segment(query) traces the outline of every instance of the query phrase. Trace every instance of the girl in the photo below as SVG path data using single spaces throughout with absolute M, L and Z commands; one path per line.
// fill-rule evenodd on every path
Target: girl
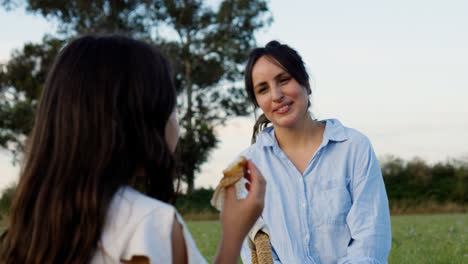
M 391 235 L 388 202 L 379 165 L 369 140 L 356 130 L 345 127 L 337 120 L 314 121 L 308 111 L 310 104 L 308 97 L 311 93 L 308 76 L 301 58 L 295 50 L 286 45 L 273 41 L 264 48 L 254 49 L 250 54 L 245 73 L 245 83 L 248 96 L 255 107 L 260 107 L 263 112 L 254 127 L 253 144 L 241 154 L 254 161 L 269 183 L 269 187 L 265 197 L 265 208 L 261 216 L 268 227 L 275 263 L 386 263 L 391 245 Z M 242 252 L 243 263 L 250 263 L 249 249 L 245 243 Z
M 120 263 L 142 255 L 153 263 L 205 263 L 195 245 L 182 220 L 172 205 L 167 204 L 175 195 L 174 180 L 178 181 L 173 154 L 178 138 L 178 127 L 175 117 L 176 94 L 171 81 L 168 61 L 158 50 L 143 42 L 120 36 L 84 36 L 71 42 L 60 52 L 50 72 L 43 90 L 33 130 L 30 135 L 24 163 L 13 204 L 9 231 L 3 235 L 0 251 L 0 263 Z M 265 182 L 253 164 L 249 162 L 250 193 L 245 200 L 236 200 L 234 187 L 228 188 L 221 220 L 223 231 L 215 263 L 237 263 L 243 238 L 262 212 Z M 136 185 L 145 190 L 147 196 L 133 189 L 130 185 Z

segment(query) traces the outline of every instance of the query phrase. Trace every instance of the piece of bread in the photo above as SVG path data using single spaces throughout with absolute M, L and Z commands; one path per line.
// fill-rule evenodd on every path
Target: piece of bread
M 240 157 L 230 164 L 223 172 L 223 177 L 218 185 L 215 190 L 215 192 L 212 198 L 211 203 L 214 207 L 220 210 L 224 201 L 224 189 L 230 185 L 234 184 L 244 177 L 247 171 L 247 161 L 244 156 L 240 156 Z
M 247 168 L 247 161 L 245 157 L 241 156 L 227 167 L 223 172 L 224 177 L 220 181 L 219 185 L 226 187 L 236 182 L 241 179 L 245 175 Z

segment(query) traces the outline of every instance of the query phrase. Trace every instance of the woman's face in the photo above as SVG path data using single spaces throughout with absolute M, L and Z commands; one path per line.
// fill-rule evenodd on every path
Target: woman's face
M 170 116 L 166 124 L 165 129 L 165 133 L 166 141 L 170 148 L 171 152 L 174 152 L 178 141 L 179 135 L 179 127 L 178 123 L 176 119 L 176 111 L 174 110 Z
M 307 115 L 308 101 L 308 97 L 307 90 L 294 79 L 291 75 L 278 65 L 279 63 L 269 57 L 261 56 L 254 65 L 252 71 L 252 78 L 255 97 L 258 104 L 268 119 L 272 122 L 274 126 L 283 127 L 293 127 Z

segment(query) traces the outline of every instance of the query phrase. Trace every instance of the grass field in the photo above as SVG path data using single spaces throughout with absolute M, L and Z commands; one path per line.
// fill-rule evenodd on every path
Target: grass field
M 468 263 L 468 214 L 458 214 L 456 215 L 429 215 L 407 216 L 398 216 L 392 217 L 392 248 L 389 259 L 389 263 L 464 263 Z
M 437 263 L 450 264 L 468 263 L 468 214 L 456 214 L 452 215 L 428 215 L 392 216 L 392 248 L 389 259 L 389 263 L 407 264 L 413 264 L 426 263 L 433 264 Z M 210 263 L 213 260 L 221 232 L 220 224 L 216 221 L 192 221 L 187 224 L 201 252 Z
M 455 214 L 451 215 L 426 215 L 392 216 L 392 248 L 389 259 L 390 264 L 396 263 L 401 264 L 417 264 L 421 263 L 436 264 L 457 264 L 468 263 L 468 214 Z M 221 233 L 221 228 L 218 221 L 187 221 L 187 225 L 201 252 L 210 263 L 213 260 Z M 0 233 L 6 228 L 0 224 Z

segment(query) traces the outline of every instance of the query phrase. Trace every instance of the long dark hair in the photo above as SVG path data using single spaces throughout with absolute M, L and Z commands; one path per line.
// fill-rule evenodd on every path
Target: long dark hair
M 24 164 L 13 203 L 9 229 L 3 240 L 0 250 L 0 263 L 88 263 L 93 257 L 105 222 L 107 210 L 114 195 L 120 187 L 137 182 L 136 171 L 143 170 L 144 174 L 138 182 L 149 196 L 168 202 L 175 194 L 174 181 L 177 177 L 173 156 L 165 140 L 165 125 L 176 104 L 176 95 L 171 79 L 168 61 L 157 49 L 145 43 L 122 36 L 83 36 L 69 43 L 58 55 L 50 72 L 43 90 L 33 129 L 28 141 Z
M 253 68 L 258 59 L 264 56 L 270 57 L 278 62 L 278 65 L 291 75 L 298 83 L 307 89 L 309 95 L 311 92 L 309 81 L 309 76 L 306 70 L 303 60 L 296 50 L 285 44 L 282 44 L 274 40 L 267 43 L 266 47 L 255 48 L 250 52 L 249 57 L 245 71 L 244 79 L 245 81 L 245 86 L 248 97 L 254 106 L 254 108 L 258 108 L 259 106 L 256 100 L 253 86 L 252 73 Z M 252 144 L 256 141 L 257 136 L 270 122 L 264 114 L 261 114 L 256 121 L 253 129 Z M 309 105 L 310 107 L 310 100 Z

